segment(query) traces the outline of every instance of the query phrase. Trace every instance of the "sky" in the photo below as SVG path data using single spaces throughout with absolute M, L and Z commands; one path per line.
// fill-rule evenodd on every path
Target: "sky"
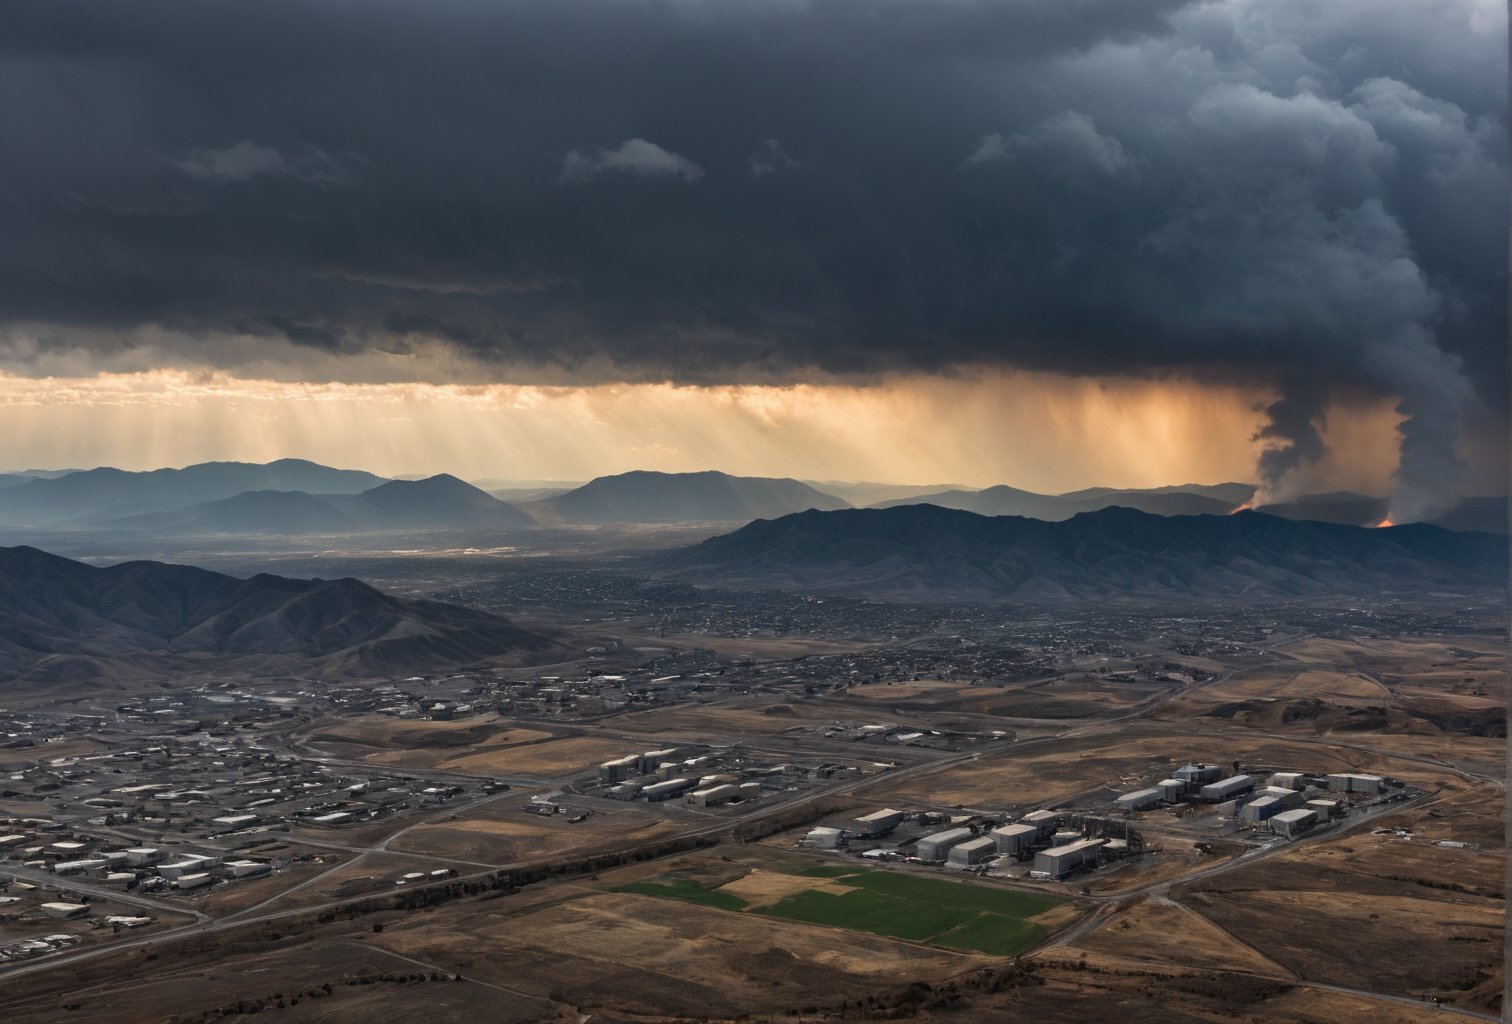
M 1247 479 L 1275 497 L 1346 486 L 1391 495 L 1394 521 L 1431 516 L 1463 494 L 1506 490 L 1507 8 L 1494 0 L 372 0 L 137 0 L 12 0 L 0 12 L 0 166 L 0 434 L 8 467 L 114 464 L 137 469 L 217 458 L 306 457 L 388 473 L 445 470 L 485 478 L 573 479 L 636 468 L 1064 489 Z

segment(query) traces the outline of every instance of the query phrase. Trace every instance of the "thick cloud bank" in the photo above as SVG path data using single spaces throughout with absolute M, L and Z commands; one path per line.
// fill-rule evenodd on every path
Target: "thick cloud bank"
M 1473 402 L 1503 415 L 1507 196 L 1505 7 L 1488 0 L 767 0 L 369 0 L 365 3 L 15 0 L 0 8 L 0 156 L 8 172 L 0 216 L 0 361 L 15 371 L 57 349 L 86 345 L 107 366 L 149 328 L 189 362 L 229 365 L 259 336 L 335 353 L 431 351 L 438 342 L 517 376 L 740 381 L 996 363 L 1074 373 L 1177 373 L 1275 384 L 1260 473 L 1272 492 L 1321 454 L 1320 412 L 1341 389 L 1393 395 L 1404 413 L 1399 517 L 1422 515 L 1455 489 L 1459 422 Z

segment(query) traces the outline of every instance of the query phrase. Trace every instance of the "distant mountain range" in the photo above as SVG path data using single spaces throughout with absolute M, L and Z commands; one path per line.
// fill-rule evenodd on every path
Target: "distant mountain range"
M 652 558 L 650 563 L 673 575 L 737 585 L 894 598 L 1053 600 L 1105 600 L 1129 597 L 1280 599 L 1335 594 L 1369 596 L 1395 589 L 1414 593 L 1505 585 L 1508 543 L 1505 536 L 1454 532 L 1422 524 L 1380 529 L 1288 520 L 1258 513 L 1164 517 L 1118 507 L 1083 513 L 1057 523 L 1018 517 L 990 517 L 925 504 L 889 508 L 802 513 L 750 524 L 734 532 Z
M 989 516 L 1021 516 L 1052 522 L 1067 520 L 1082 513 L 1112 507 L 1132 508 L 1159 516 L 1220 515 L 1232 512 L 1254 499 L 1256 488 L 1248 483 L 1225 483 L 1213 485 L 1190 484 L 1141 489 L 1090 488 L 1058 495 L 1047 495 L 999 485 L 981 490 L 957 489 L 888 500 L 873 505 L 880 508 L 927 504 Z M 1347 492 L 1303 496 L 1285 503 L 1261 505 L 1253 510 L 1284 518 L 1372 527 L 1387 515 L 1388 501 L 1384 498 Z M 1454 509 L 1430 522 L 1451 529 L 1507 533 L 1507 499 L 1498 497 L 1464 498 Z
M 598 478 L 564 494 L 523 506 L 542 523 L 591 524 L 682 522 L 738 522 L 783 515 L 808 509 L 831 510 L 848 508 L 850 503 L 793 479 L 732 476 L 721 472 L 669 473 L 639 471 Z
M 670 473 L 639 471 L 601 477 L 567 490 L 534 486 L 488 492 L 445 473 L 423 479 L 389 480 L 366 472 L 336 469 L 296 458 L 264 464 L 226 462 L 141 472 L 102 468 L 80 471 L 29 471 L 0 476 L 0 527 L 123 531 L 147 534 L 288 536 L 435 529 L 515 530 L 538 527 L 655 524 L 742 523 L 809 510 L 834 511 L 861 505 L 884 508 L 927 504 L 990 516 L 1013 515 L 1054 522 L 1108 507 L 1126 507 L 1164 516 L 1228 513 L 1252 501 L 1256 488 L 1244 483 L 1189 484 L 1143 489 L 1092 488 L 1050 496 L 1007 486 L 944 489 L 877 484 L 832 484 L 839 494 L 795 479 L 734 476 L 720 472 Z M 1373 526 L 1386 515 L 1386 499 L 1348 492 L 1306 496 L 1259 510 L 1290 519 Z M 1454 529 L 1507 532 L 1506 498 L 1469 498 L 1435 523 Z
M 299 459 L 286 459 L 264 464 L 226 462 L 201 464 L 179 469 L 162 469 L 146 472 L 130 472 L 108 467 L 76 472 L 51 478 L 38 477 L 0 491 L 0 525 L 27 525 L 90 524 L 232 498 L 247 491 L 298 491 L 317 494 L 357 494 L 388 482 L 383 478 L 366 472 L 334 469 Z
M 375 676 L 442 670 L 486 660 L 521 662 L 560 653 L 550 636 L 517 627 L 499 617 L 447 604 L 396 599 L 355 580 L 296 580 L 263 574 L 244 580 L 192 567 L 140 561 L 99 568 L 26 547 L 0 548 L 0 680 L 79 682 L 193 672 Z

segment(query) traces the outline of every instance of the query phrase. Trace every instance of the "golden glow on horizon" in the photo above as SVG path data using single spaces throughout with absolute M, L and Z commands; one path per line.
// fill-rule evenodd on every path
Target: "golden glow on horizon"
M 388 475 L 446 471 L 471 479 L 576 480 L 634 469 L 682 471 L 716 468 L 739 474 L 906 483 L 1009 484 L 1054 493 L 1093 485 L 1138 486 L 1251 479 L 1265 391 L 1170 380 L 1072 378 L 1043 373 L 993 372 L 949 377 L 899 376 L 871 386 L 820 384 L 699 387 L 649 383 L 584 386 L 306 383 L 248 379 L 217 373 L 156 370 L 80 377 L 32 379 L 0 374 L 0 427 L 8 468 L 111 465 L 141 470 L 217 459 L 259 461 L 291 456 Z M 1323 489 L 1387 490 L 1395 458 L 1395 416 L 1389 402 L 1376 402 L 1329 415 L 1327 441 L 1339 454 L 1312 474 Z

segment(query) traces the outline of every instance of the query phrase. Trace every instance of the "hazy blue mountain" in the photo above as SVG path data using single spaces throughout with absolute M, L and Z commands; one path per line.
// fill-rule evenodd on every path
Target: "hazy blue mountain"
M 1420 596 L 1437 588 L 1500 586 L 1505 582 L 1507 538 L 1483 533 L 1458 533 L 1423 524 L 1376 530 L 1314 522 L 1297 522 L 1251 512 L 1233 515 L 1162 517 L 1116 506 L 1053 523 L 1024 517 L 988 517 L 926 504 L 892 508 L 803 513 L 750 524 L 736 531 L 659 557 L 652 563 L 677 575 L 747 585 L 894 597 L 1052 599 L 1109 599 L 1123 596 L 1214 597 L 1266 599 L 1333 594 L 1372 594 L 1403 587 Z
M 584 524 L 714 521 L 735 522 L 782 515 L 811 508 L 826 510 L 848 508 L 848 502 L 793 479 L 732 476 L 721 472 L 673 473 L 638 471 L 595 479 L 573 491 L 526 506 L 539 521 Z
M 288 672 L 309 670 L 342 675 L 382 675 L 439 669 L 501 657 L 519 660 L 556 651 L 553 639 L 513 625 L 497 616 L 436 602 L 399 600 L 356 580 L 297 580 L 262 574 L 245 580 L 193 567 L 138 560 L 101 569 L 26 547 L 0 548 L 0 680 L 71 681 L 183 672 Z
M 535 525 L 534 520 L 515 507 L 452 475 L 441 474 L 424 479 L 391 481 L 355 496 L 321 496 L 361 527 L 372 529 L 449 527 L 526 527 Z
M 16 487 L 0 490 L 0 523 L 19 525 L 48 525 L 101 522 L 139 514 L 183 508 L 189 505 L 225 499 L 250 491 L 303 491 L 309 493 L 355 494 L 385 483 L 385 479 L 366 472 L 335 469 L 299 459 L 285 459 L 263 464 L 225 462 L 200 464 L 178 469 L 131 472 L 107 467 L 77 472 L 50 479 L 34 479 Z
M 230 498 L 191 505 L 185 508 L 162 512 L 143 513 L 101 523 L 102 527 L 150 532 L 184 534 L 265 534 L 284 535 L 352 532 L 358 529 L 356 522 L 325 499 L 298 491 L 250 491 Z
M 1066 495 L 1046 495 L 1002 485 L 977 491 L 957 490 L 883 502 L 876 506 L 885 508 L 916 504 L 927 504 L 990 516 L 1012 515 L 1050 521 L 1062 521 L 1081 513 L 1108 507 L 1130 507 L 1158 515 L 1226 514 L 1239 504 L 1207 495 L 1164 488 L 1130 491 L 1097 488 Z

